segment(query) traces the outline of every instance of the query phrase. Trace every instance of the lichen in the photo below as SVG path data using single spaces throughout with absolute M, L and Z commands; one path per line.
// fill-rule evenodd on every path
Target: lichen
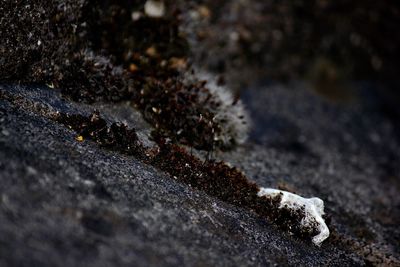
M 324 215 L 324 203 L 321 199 L 316 197 L 310 198 L 304 198 L 298 195 L 285 191 L 276 189 L 268 188 L 260 188 L 258 195 L 260 197 L 274 198 L 278 196 L 282 196 L 281 197 L 279 208 L 286 208 L 292 210 L 303 210 L 305 215 L 303 219 L 299 222 L 306 230 L 315 228 L 319 231 L 317 235 L 313 236 L 312 241 L 315 245 L 320 246 L 324 240 L 328 238 L 330 233 L 328 228 L 322 216 Z

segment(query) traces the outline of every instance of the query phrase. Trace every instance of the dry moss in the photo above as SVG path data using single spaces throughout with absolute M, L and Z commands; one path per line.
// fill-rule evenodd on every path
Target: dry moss
M 132 19 L 132 12 L 142 12 L 144 1 L 133 1 L 57 0 L 52 2 L 37 0 L 26 4 L 19 2 L 5 4 L 0 10 L 3 15 L 0 25 L 0 32 L 3 39 L 0 49 L 2 54 L 0 68 L 0 81 L 24 83 L 37 83 L 48 84 L 61 89 L 64 95 L 76 101 L 82 101 L 90 103 L 98 101 L 115 102 L 130 99 L 143 114 L 145 119 L 153 125 L 157 135 L 169 138 L 173 141 L 206 150 L 217 148 L 226 148 L 225 144 L 213 137 L 220 135 L 224 122 L 215 119 L 221 104 L 205 86 L 205 83 L 184 81 L 183 74 L 188 70 L 187 59 L 189 52 L 188 42 L 179 32 L 179 11 L 171 8 L 164 18 L 148 18 L 142 13 L 138 18 Z M 235 145 L 234 139 L 229 145 Z
M 82 141 L 85 139 L 89 139 L 94 141 L 102 147 L 140 158 L 144 158 L 144 149 L 139 141 L 138 137 L 134 129 L 128 129 L 125 124 L 117 123 L 112 123 L 110 127 L 103 118 L 101 118 L 98 112 L 94 112 L 88 117 L 80 115 L 59 114 L 54 118 L 63 124 L 76 131 L 81 140 L 77 141 Z
M 269 221 L 277 227 L 304 239 L 310 240 L 317 232 L 316 227 L 304 228 L 299 223 L 305 216 L 304 210 L 294 210 L 287 208 L 280 208 L 281 196 L 270 198 L 256 196 L 259 188 L 255 183 L 250 181 L 241 171 L 222 162 L 208 161 L 202 161 L 190 154 L 184 149 L 161 138 L 156 139 L 158 146 L 155 148 L 147 149 L 139 142 L 134 129 L 127 129 L 125 125 L 114 123 L 110 126 L 96 112 L 89 116 L 59 114 L 55 120 L 74 130 L 84 138 L 92 140 L 101 146 L 125 154 L 135 156 L 147 163 L 167 173 L 172 178 L 191 187 L 204 192 L 225 202 L 254 212 Z

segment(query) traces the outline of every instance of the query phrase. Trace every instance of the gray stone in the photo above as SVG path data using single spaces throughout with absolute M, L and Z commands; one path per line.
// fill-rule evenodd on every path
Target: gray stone
M 399 264 L 400 233 L 398 226 L 400 221 L 399 144 L 396 125 L 380 114 L 375 100 L 364 96 L 364 88 L 359 89 L 360 96 L 350 104 L 335 104 L 317 96 L 302 85 L 296 85 L 295 90 L 276 85 L 264 90 L 249 89 L 243 97 L 253 117 L 253 129 L 248 143 L 234 151 L 215 155 L 238 167 L 261 186 L 277 187 L 283 185 L 306 197 L 317 196 L 324 199 L 332 236 L 319 248 L 308 242 L 289 235 L 249 210 L 240 209 L 179 183 L 168 175 L 134 158 L 100 148 L 89 140 L 75 141 L 76 133 L 49 118 L 55 112 L 88 115 L 96 107 L 108 121 L 123 121 L 139 130 L 139 136 L 149 147 L 152 143 L 147 138 L 150 128 L 127 104 L 112 106 L 99 104 L 92 106 L 71 102 L 61 97 L 58 91 L 50 88 L 0 85 L 0 266 L 262 266 L 284 265 L 299 266 L 320 266 L 384 264 Z

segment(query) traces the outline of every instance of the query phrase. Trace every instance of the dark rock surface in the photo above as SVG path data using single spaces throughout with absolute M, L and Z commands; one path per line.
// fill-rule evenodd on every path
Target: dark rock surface
M 366 86 L 360 85 L 351 103 L 332 103 L 307 90 L 305 85 L 295 85 L 296 89 L 272 85 L 261 91 L 254 89 L 248 90 L 244 98 L 253 117 L 253 130 L 248 143 L 233 152 L 217 155 L 241 169 L 261 186 L 283 187 L 305 196 L 317 196 L 324 199 L 332 236 L 320 247 L 288 235 L 250 211 L 232 206 L 179 183 L 164 173 L 136 159 L 103 149 L 90 141 L 77 142 L 75 132 L 50 119 L 54 112 L 89 115 L 96 107 L 109 122 L 122 121 L 137 129 L 142 141 L 147 139 L 149 128 L 128 104 L 113 106 L 99 104 L 95 106 L 73 103 L 60 97 L 57 90 L 44 87 L 31 87 L 0 85 L 0 266 L 190 266 L 225 266 L 282 265 L 303 266 L 394 265 L 399 264 L 400 180 L 398 127 L 381 114 L 379 102 Z

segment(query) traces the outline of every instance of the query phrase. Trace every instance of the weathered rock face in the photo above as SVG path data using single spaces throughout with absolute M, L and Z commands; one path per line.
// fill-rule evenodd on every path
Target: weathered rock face
M 292 3 L 253 0 L 231 1 L 148 1 L 37 0 L 30 3 L 9 1 L 0 6 L 0 102 L 0 265 L 32 266 L 123 265 L 131 266 L 190 265 L 292 265 L 296 266 L 355 265 L 400 265 L 399 245 L 400 201 L 400 153 L 398 91 L 397 56 L 400 39 L 390 34 L 398 28 L 399 10 L 394 1 L 353 3 L 340 1 L 296 1 Z M 304 217 L 304 210 L 277 212 L 277 200 L 257 197 L 258 186 L 265 186 L 297 193 L 307 198 L 315 196 L 325 200 L 325 216 L 332 236 L 318 248 L 305 238 L 315 230 L 312 226 L 304 232 L 296 228 Z M 312 85 L 255 85 L 262 79 L 309 79 Z M 248 142 L 242 145 L 246 131 L 247 113 L 243 110 L 239 100 L 246 102 L 252 117 L 252 129 Z M 220 85 L 235 91 L 241 90 L 242 99 L 230 96 Z M 211 155 L 241 169 L 244 173 L 222 162 L 203 161 Z M 352 85 L 350 81 L 358 79 L 370 81 L 368 85 Z M 182 145 L 203 150 L 185 149 Z
M 44 87 L 32 87 L 0 85 L 0 265 L 31 266 L 166 266 L 287 265 L 297 266 L 399 264 L 400 233 L 398 229 L 400 200 L 398 193 L 400 189 L 398 160 L 400 151 L 396 125 L 381 115 L 378 100 L 365 88 L 357 91 L 358 96 L 349 104 L 334 104 L 313 94 L 302 86 L 296 85 L 296 90 L 275 86 L 262 90 L 248 90 L 244 98 L 253 117 L 253 130 L 249 142 L 235 151 L 217 155 L 238 167 L 261 186 L 280 187 L 307 196 L 318 196 L 325 201 L 332 236 L 319 249 L 310 242 L 290 236 L 251 211 L 230 205 L 179 182 L 157 169 L 137 159 L 104 149 L 89 140 L 76 141 L 77 133 L 49 118 L 56 112 L 87 115 L 97 108 L 108 122 L 122 121 L 135 128 L 141 141 L 150 146 L 149 127 L 133 109 L 125 104 L 92 106 L 74 103 L 61 97 L 57 90 Z
M 354 252 L 363 257 L 367 263 L 380 264 L 398 264 L 399 232 L 397 226 L 400 220 L 399 211 L 400 170 L 397 162 L 400 157 L 398 125 L 382 115 L 383 107 L 373 89 L 365 84 L 356 86 L 352 89 L 352 100 L 346 103 L 335 103 L 323 98 L 301 86 L 295 85 L 290 88 L 271 85 L 261 91 L 256 89 L 248 91 L 246 98 L 254 120 L 254 130 L 250 139 L 256 142 L 229 154 L 225 154 L 223 158 L 241 169 L 261 186 L 280 187 L 292 190 L 302 195 L 317 196 L 325 200 L 325 210 L 329 215 L 332 234 L 328 242 L 337 246 Z M 394 261 L 387 261 L 390 257 Z

